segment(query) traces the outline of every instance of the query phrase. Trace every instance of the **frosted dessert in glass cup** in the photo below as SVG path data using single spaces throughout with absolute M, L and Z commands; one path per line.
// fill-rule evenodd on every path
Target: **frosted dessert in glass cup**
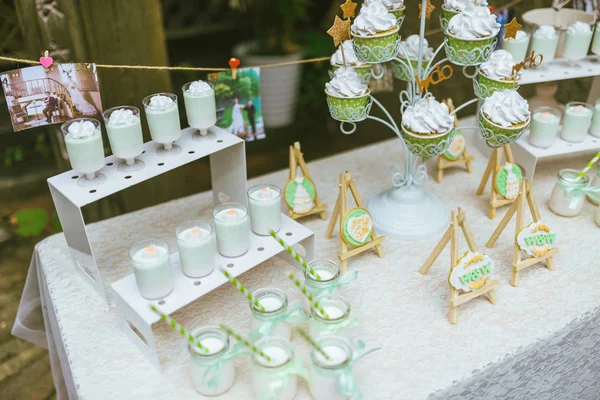
M 511 53 L 505 50 L 497 50 L 491 54 L 489 59 L 481 64 L 475 80 L 473 80 L 474 90 L 477 97 L 484 99 L 488 97 L 497 90 L 518 90 L 519 75 L 515 74 L 513 68 L 516 63 Z
M 380 3 L 386 7 L 389 13 L 393 14 L 397 19 L 397 23 L 400 28 L 404 20 L 404 16 L 405 10 L 404 0 L 368 0 L 367 3 L 376 2 Z
M 78 185 L 83 186 L 89 186 L 100 185 L 106 181 L 106 177 L 98 172 L 104 165 L 104 152 L 100 122 L 94 119 L 88 118 L 80 118 L 68 121 L 61 125 L 61 130 L 64 136 L 65 144 L 72 168 L 77 172 L 85 175 L 78 178 Z
M 443 103 L 438 102 L 430 95 L 419 100 L 413 105 L 407 107 L 402 116 L 402 134 L 407 146 L 412 153 L 421 157 L 430 157 L 444 153 L 449 146 L 455 133 L 454 126 L 454 116 L 450 115 L 448 107 Z
M 126 172 L 138 171 L 144 168 L 145 164 L 140 160 L 135 159 L 144 152 L 143 145 L 144 143 L 139 109 L 132 106 L 120 106 L 111 108 L 105 111 L 103 115 L 112 152 L 115 156 L 125 160 L 117 166 L 119 171 Z
M 348 122 L 355 122 L 364 120 L 368 116 L 372 102 L 368 86 L 364 83 L 359 74 L 351 67 L 342 68 L 336 70 L 332 79 L 325 86 L 325 91 L 331 117 L 339 121 Z
M 182 148 L 172 143 L 180 138 L 181 134 L 181 128 L 178 109 L 177 96 L 171 93 L 158 93 L 147 96 L 143 99 L 143 103 L 151 136 L 153 141 L 164 146 L 157 149 L 157 155 L 165 157 L 181 154 Z
M 495 148 L 512 143 L 520 138 L 527 129 L 530 122 L 530 114 L 528 102 L 517 92 L 512 90 L 502 90 L 495 92 L 486 99 L 480 109 L 478 116 L 480 131 L 488 146 Z
M 529 46 L 530 40 L 530 35 L 526 32 L 521 30 L 516 33 L 516 38 L 507 40 L 506 49 L 513 57 L 516 63 L 523 62 L 527 56 L 527 51 Z
M 351 26 L 351 34 L 355 54 L 360 61 L 367 63 L 380 63 L 392 60 L 396 55 L 399 29 L 396 17 L 388 11 L 386 7 L 378 2 L 372 2 L 363 5 L 358 15 Z
M 184 101 L 188 122 L 191 127 L 198 129 L 198 133 L 194 134 L 193 139 L 200 140 L 207 138 L 214 138 L 214 134 L 209 134 L 208 129 L 215 125 L 217 121 L 216 110 L 216 103 L 214 90 L 211 84 L 200 80 L 184 84 L 182 88 L 184 96 Z
M 577 21 L 569 26 L 566 33 L 564 49 L 562 54 L 564 58 L 572 61 L 581 60 L 587 56 L 593 34 L 592 28 L 589 24 L 579 21 Z
M 559 40 L 559 35 L 556 29 L 551 25 L 542 25 L 533 33 L 531 41 L 531 46 L 530 50 L 534 52 L 534 54 L 541 54 L 543 57 L 543 62 L 542 67 L 546 64 L 554 60 Z
M 342 45 L 346 62 L 346 66 L 350 66 L 354 68 L 357 73 L 361 76 L 365 84 L 368 84 L 372 76 L 372 65 L 368 63 L 364 63 L 357 58 L 351 40 L 345 40 Z M 331 57 L 330 62 L 332 69 L 330 75 L 331 79 L 335 71 L 343 66 L 342 47 L 338 47 L 336 51 Z
M 418 71 L 418 63 L 420 39 L 419 35 L 415 34 L 409 36 L 406 40 L 401 42 L 398 49 L 397 57 L 406 63 L 412 65 L 412 73 L 407 67 L 407 66 L 395 60 L 392 61 L 393 72 L 396 79 L 410 81 Z M 422 56 L 422 67 L 424 71 L 428 63 L 433 56 L 433 48 L 429 47 L 428 39 L 424 39 L 424 46 Z
M 452 63 L 463 66 L 472 66 L 480 64 L 488 59 L 495 49 L 497 41 L 497 35 L 500 29 L 500 25 L 496 21 L 496 16 L 491 13 L 488 7 L 480 6 L 469 6 L 461 13 L 454 16 L 450 20 L 446 31 L 445 48 L 446 54 Z
M 473 6 L 483 6 L 487 8 L 488 4 L 487 0 L 445 0 L 441 7 L 442 11 L 440 18 L 440 25 L 444 34 L 448 26 L 450 20 L 456 15 L 463 13 L 468 7 Z

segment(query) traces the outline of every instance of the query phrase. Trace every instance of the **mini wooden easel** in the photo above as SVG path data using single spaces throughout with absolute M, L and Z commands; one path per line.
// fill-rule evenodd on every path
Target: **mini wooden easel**
M 466 166 L 468 173 L 472 173 L 472 168 L 471 163 L 474 159 L 474 157 L 468 155 L 466 146 L 461 156 L 455 160 L 450 160 L 442 154 L 438 156 L 437 169 L 437 182 L 441 183 L 443 176 L 443 170 L 447 168 L 463 164 Z M 447 105 L 450 112 L 453 112 L 455 108 L 452 100 L 453 99 L 449 98 L 443 101 Z M 459 127 L 458 117 L 454 113 L 454 127 L 457 128 Z
M 312 181 L 311 177 L 303 157 L 303 153 L 301 151 L 299 142 L 295 142 L 294 145 L 289 147 L 290 181 L 296 179 L 297 167 L 299 166 L 304 177 Z M 297 214 L 291 208 L 288 212 L 288 216 L 293 219 L 304 217 L 315 214 L 319 214 L 322 220 L 326 220 L 327 216 L 326 211 L 327 205 L 321 203 L 317 190 L 314 201 L 316 206 L 311 210 L 304 214 Z
M 494 149 L 490 158 L 483 176 L 476 194 L 479 195 L 483 194 L 487 181 L 491 178 L 490 190 L 489 211 L 488 215 L 490 219 L 494 219 L 496 214 L 496 209 L 502 206 L 513 203 L 516 199 L 510 200 L 511 199 L 498 198 L 498 194 L 495 187 L 495 182 L 498 169 L 501 165 L 501 150 L 503 149 L 505 157 L 507 162 L 514 164 L 514 161 L 510 147 L 510 145 L 505 145 L 501 148 Z
M 528 259 L 522 260 L 522 251 L 517 242 L 517 237 L 521 231 L 524 225 L 525 202 L 527 201 L 534 222 L 538 222 L 541 218 L 537 204 L 535 200 L 530 181 L 526 179 L 521 183 L 519 195 L 516 200 L 506 213 L 498 226 L 486 244 L 487 248 L 492 248 L 495 244 L 497 240 L 515 214 L 517 215 L 515 228 L 513 258 L 513 267 L 511 285 L 518 286 L 520 279 L 520 271 L 527 268 L 544 261 L 546 262 L 546 268 L 552 271 L 554 268 L 553 256 L 558 253 L 558 248 L 553 248 L 541 257 L 533 257 Z
M 354 180 L 351 176 L 350 172 L 346 171 L 345 173 L 341 173 L 339 177 L 339 193 L 325 236 L 328 240 L 332 237 L 335 226 L 339 217 L 340 236 L 343 234 L 343 224 L 344 218 L 347 212 L 347 191 L 350 191 L 358 208 L 364 208 L 364 204 L 359 194 Z M 348 244 L 340 237 L 340 253 L 339 258 L 341 266 L 340 271 L 345 274 L 347 267 L 347 260 L 352 257 L 370 249 L 374 247 L 377 254 L 380 258 L 384 257 L 384 253 L 381 244 L 386 238 L 382 236 L 378 237 L 373 227 L 370 241 L 359 247 L 348 250 Z
M 451 220 L 450 225 L 437 245 L 419 270 L 420 274 L 426 274 L 449 242 L 451 243 L 450 254 L 450 274 L 457 263 L 459 256 L 459 234 L 458 229 L 461 228 L 469 248 L 473 252 L 479 252 L 476 243 L 470 229 L 467 224 L 465 214 L 463 210 L 458 207 L 458 215 L 453 209 L 451 212 Z M 458 323 L 458 307 L 467 302 L 485 294 L 492 305 L 498 300 L 494 289 L 499 285 L 500 281 L 490 279 L 485 285 L 473 292 L 463 292 L 456 289 L 450 285 L 450 298 L 449 321 L 453 324 Z

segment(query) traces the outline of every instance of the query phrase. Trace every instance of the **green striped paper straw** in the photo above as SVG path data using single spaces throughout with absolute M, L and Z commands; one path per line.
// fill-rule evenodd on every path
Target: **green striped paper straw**
M 261 311 L 265 311 L 265 308 L 258 301 L 244 286 L 236 277 L 232 277 L 230 273 L 226 270 L 224 268 L 220 267 L 221 272 L 226 276 L 233 286 L 239 290 L 249 301 L 251 303 L 256 307 L 261 309 Z
M 316 342 L 303 328 L 297 327 L 296 329 L 301 336 L 316 350 L 320 353 L 328 360 L 330 360 L 330 356 L 326 353 L 324 351 Z
M 582 178 L 592 167 L 600 158 L 600 153 L 599 151 L 596 155 L 586 166 L 577 176 L 578 179 Z
M 274 230 L 270 230 L 270 235 L 291 255 L 304 269 L 309 271 L 309 274 L 316 278 L 317 280 L 321 280 L 321 277 L 316 273 L 312 267 L 308 266 L 307 262 L 301 258 L 299 254 L 293 250 L 293 248 L 285 243 L 285 242 L 282 238 L 278 236 Z
M 270 362 L 272 359 L 261 351 L 246 338 L 242 336 L 236 332 L 228 326 L 222 323 L 218 326 L 225 330 L 228 335 L 234 337 L 238 341 L 243 343 L 245 347 L 249 348 L 253 353 L 258 355 Z
M 299 288 L 303 295 L 308 299 L 312 306 L 319 311 L 324 318 L 329 319 L 329 317 L 319 303 L 318 300 L 315 300 L 312 294 L 308 292 L 308 291 L 303 283 L 295 277 L 293 272 L 288 275 L 288 278 L 294 282 L 295 286 Z
M 180 324 L 172 318 L 166 314 L 162 312 L 154 305 L 150 303 L 150 309 L 161 317 L 161 319 L 167 323 L 170 327 L 181 335 L 187 338 L 188 341 L 193 344 L 200 349 L 207 353 L 210 351 L 201 344 L 199 340 L 198 340 L 190 333 Z

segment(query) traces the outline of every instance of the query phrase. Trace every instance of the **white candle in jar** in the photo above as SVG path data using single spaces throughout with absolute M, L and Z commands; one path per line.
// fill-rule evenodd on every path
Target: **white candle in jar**
M 314 400 L 343 400 L 348 399 L 340 393 L 339 386 L 339 377 L 349 357 L 349 346 L 346 350 L 337 344 L 324 345 L 319 343 L 324 352 L 328 355 L 329 359 L 327 359 L 318 351 L 312 350 L 313 361 L 311 371 L 312 380 L 309 389 Z M 331 337 L 331 339 L 344 340 L 336 337 Z
M 531 124 L 529 138 L 529 142 L 534 146 L 542 148 L 547 148 L 551 146 L 558 135 L 560 122 L 560 117 L 557 110 L 547 107 L 542 107 L 534 112 Z
M 226 257 L 237 257 L 246 253 L 249 249 L 250 229 L 250 224 L 247 210 L 243 205 L 236 203 L 225 203 L 216 207 L 213 211 L 213 215 L 219 253 Z
M 259 302 L 259 307 L 250 304 L 252 314 L 251 325 L 251 331 L 257 333 L 263 325 L 271 321 L 287 311 L 288 304 L 287 297 L 283 291 L 275 288 L 266 288 L 257 290 L 253 294 L 254 298 Z M 276 321 L 271 332 L 271 336 L 281 337 L 287 340 L 291 338 L 292 327 L 287 321 Z M 264 311 L 260 308 L 264 306 Z
M 281 223 L 281 191 L 277 186 L 271 185 L 259 185 L 253 187 L 248 190 L 248 201 L 251 221 L 252 231 L 258 235 L 269 235 L 271 230 L 279 232 Z
M 558 178 L 550 198 L 549 207 L 555 214 L 566 217 L 573 217 L 580 214 L 584 205 L 586 196 L 578 190 L 587 186 L 590 178 L 586 175 L 581 178 L 576 178 L 579 171 L 571 169 L 564 169 L 558 172 Z
M 571 102 L 567 104 L 563 119 L 563 124 L 561 132 L 561 136 L 565 141 L 574 142 L 580 142 L 584 140 L 590 128 L 593 116 L 592 108 L 589 104 L 577 102 Z
M 253 356 L 254 366 L 252 370 L 251 382 L 253 397 L 258 400 L 268 397 L 267 394 L 274 383 L 282 379 L 276 375 L 290 361 L 293 356 L 293 351 L 288 341 L 280 338 L 267 338 L 260 340 L 264 345 L 257 343 L 257 347 L 266 355 L 270 358 L 270 362 L 259 356 Z M 292 400 L 296 395 L 298 383 L 298 379 L 296 375 L 290 375 L 284 378 L 279 389 L 274 398 L 278 400 Z
M 209 351 L 207 352 L 191 344 L 188 347 L 191 357 L 190 371 L 190 377 L 193 387 L 201 394 L 209 396 L 214 396 L 219 395 L 225 392 L 232 386 L 235 379 L 235 362 L 233 358 L 219 361 L 227 352 L 229 348 L 229 341 L 225 332 L 215 327 L 202 328 L 200 333 L 195 336 L 203 347 Z M 214 370 L 214 364 L 221 361 L 220 376 L 218 382 L 214 386 L 210 384 L 212 374 L 206 375 L 209 368 Z
M 197 278 L 205 276 L 211 273 L 214 268 L 215 238 L 210 225 L 197 221 L 186 221 L 178 226 L 176 231 L 177 243 L 182 270 L 186 276 Z
M 151 240 L 142 242 L 132 247 L 131 256 L 136 282 L 142 296 L 147 299 L 158 299 L 166 296 L 172 292 L 174 285 L 173 276 L 173 272 L 171 267 L 167 245 L 161 242 L 152 242 Z
M 333 335 L 343 337 L 352 340 L 352 331 L 354 327 L 349 323 L 350 313 L 350 305 L 343 297 L 336 295 L 326 294 L 321 296 L 317 299 L 320 305 L 320 309 L 318 310 L 313 307 L 311 311 L 312 319 L 310 320 L 309 333 L 313 338 L 317 338 L 323 335 Z M 319 311 L 322 308 L 328 318 L 327 318 Z

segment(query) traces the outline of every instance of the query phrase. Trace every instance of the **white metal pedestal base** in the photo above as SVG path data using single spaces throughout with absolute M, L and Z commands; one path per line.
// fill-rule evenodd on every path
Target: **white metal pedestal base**
M 448 226 L 450 213 L 448 208 L 434 195 L 425 191 L 420 187 L 414 185 L 409 187 L 391 188 L 376 195 L 368 201 L 367 208 L 371 214 L 376 232 L 389 238 L 408 241 L 413 241 L 428 238 L 442 232 Z

